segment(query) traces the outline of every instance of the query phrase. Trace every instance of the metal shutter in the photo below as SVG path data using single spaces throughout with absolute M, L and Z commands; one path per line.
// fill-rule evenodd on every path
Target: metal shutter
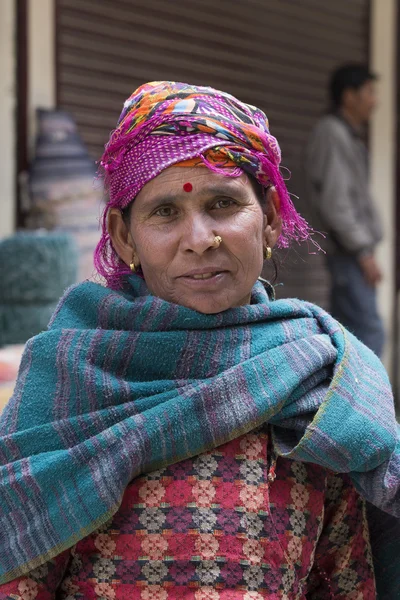
M 368 62 L 368 0 L 200 0 L 176 0 L 169 2 L 162 0 L 56 0 L 57 96 L 59 106 L 73 114 L 93 157 L 98 158 L 111 130 L 114 126 L 123 102 L 144 81 L 165 79 L 210 85 L 230 92 L 242 100 L 261 107 L 269 116 L 272 133 L 277 136 L 282 148 L 283 164 L 292 172 L 289 189 L 302 199 L 295 204 L 307 216 L 302 167 L 304 146 L 313 124 L 326 108 L 326 87 L 330 71 L 339 64 L 348 61 Z M 326 305 L 327 278 L 323 266 L 323 256 L 311 254 L 314 249 L 297 247 L 289 252 L 280 253 L 285 259 L 278 278 L 285 282 L 278 295 L 294 295 Z

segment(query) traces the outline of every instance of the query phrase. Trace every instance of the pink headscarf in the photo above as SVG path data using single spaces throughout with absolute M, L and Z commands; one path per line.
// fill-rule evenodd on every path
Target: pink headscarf
M 279 196 L 282 221 L 282 233 L 278 242 L 280 247 L 287 247 L 292 239 L 300 241 L 309 239 L 310 231 L 307 222 L 296 212 L 279 169 L 281 154 L 277 139 L 270 134 L 267 117 L 261 110 L 241 102 L 229 94 L 211 88 L 172 82 L 150 82 L 139 87 L 125 103 L 116 128 L 112 133 L 100 163 L 109 195 L 102 222 L 103 232 L 95 253 L 95 265 L 110 287 L 121 287 L 121 278 L 131 272 L 114 250 L 107 228 L 108 212 L 111 207 L 125 208 L 131 203 L 146 183 L 170 166 L 198 157 L 212 170 L 227 176 L 239 176 L 244 172 L 251 174 L 264 188 L 274 185 Z

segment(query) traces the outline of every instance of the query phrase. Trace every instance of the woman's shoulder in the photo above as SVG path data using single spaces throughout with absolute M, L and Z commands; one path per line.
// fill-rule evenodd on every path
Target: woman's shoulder
M 102 307 L 114 300 L 118 301 L 127 297 L 122 291 L 114 290 L 100 283 L 88 280 L 85 280 L 68 288 L 60 300 L 54 312 L 49 324 L 49 329 L 67 329 L 72 327 L 76 329 L 83 328 L 87 329 L 89 328 L 94 329 L 99 326 L 98 317 Z
M 284 297 L 283 295 L 280 297 L 276 297 L 272 299 L 269 306 L 272 314 L 280 317 L 284 319 L 297 318 L 301 317 L 318 319 L 322 318 L 326 318 L 333 322 L 337 323 L 335 319 L 331 316 L 329 312 L 320 306 L 312 302 L 296 297 Z

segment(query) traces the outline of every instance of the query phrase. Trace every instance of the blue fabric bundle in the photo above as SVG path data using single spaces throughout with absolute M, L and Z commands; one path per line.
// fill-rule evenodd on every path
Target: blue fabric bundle
M 24 343 L 30 338 L 46 328 L 59 299 L 67 288 L 77 280 L 77 250 L 72 237 L 63 233 L 28 232 L 18 234 L 0 241 L 0 346 L 9 344 Z

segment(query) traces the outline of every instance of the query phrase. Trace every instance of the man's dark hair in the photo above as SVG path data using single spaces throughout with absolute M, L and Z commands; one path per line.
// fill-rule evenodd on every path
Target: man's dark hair
M 370 71 L 365 65 L 355 64 L 347 64 L 335 70 L 331 77 L 330 86 L 330 93 L 333 111 L 339 109 L 342 103 L 342 97 L 345 90 L 349 89 L 357 90 L 361 88 L 366 82 L 374 80 L 377 78 L 375 74 Z

